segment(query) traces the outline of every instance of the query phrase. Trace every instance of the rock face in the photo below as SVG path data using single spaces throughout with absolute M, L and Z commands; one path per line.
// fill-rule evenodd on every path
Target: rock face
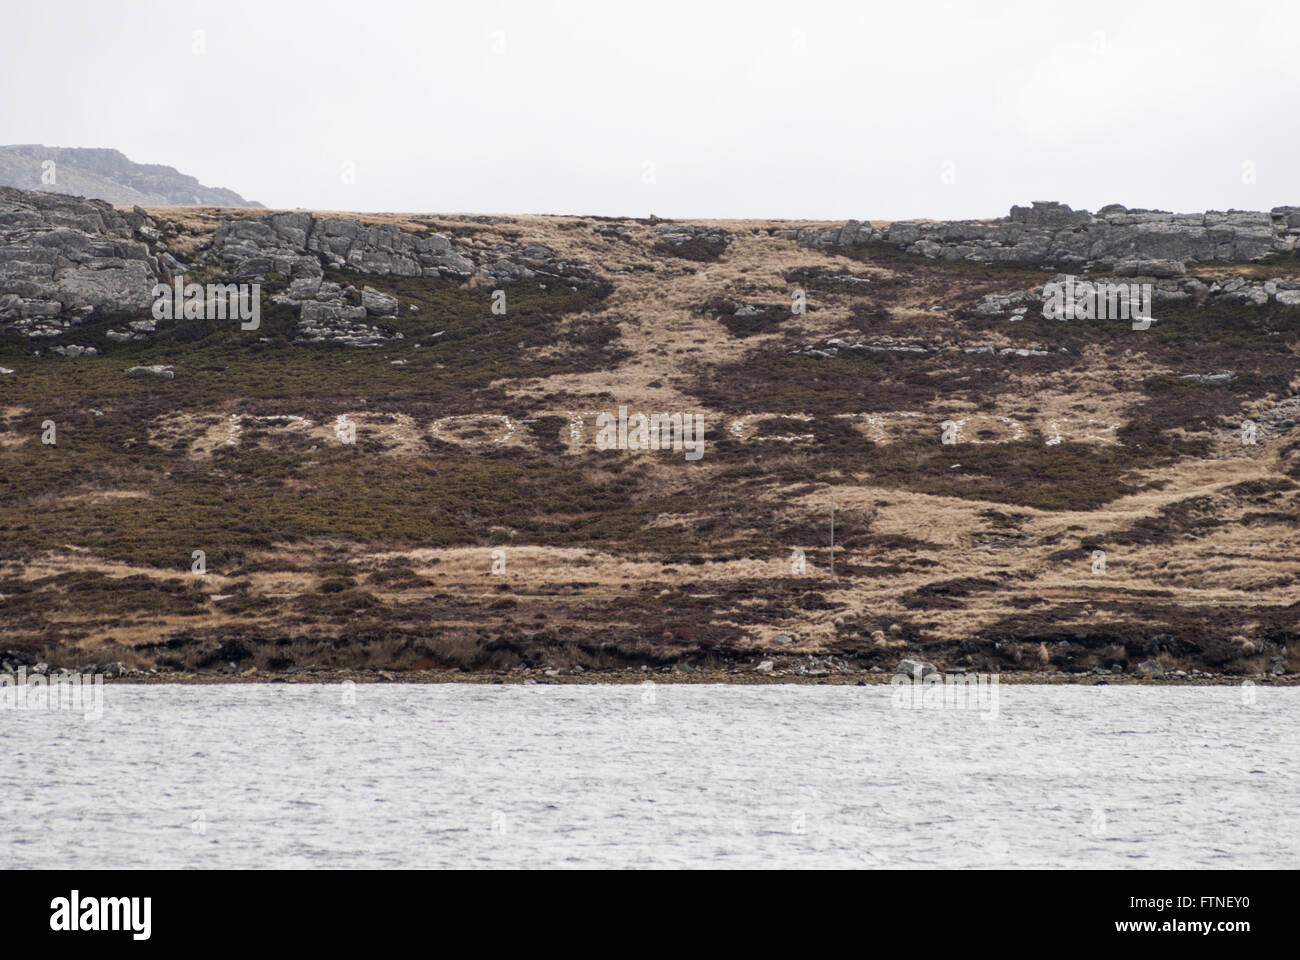
M 30 144 L 0 146 L 0 186 L 5 186 L 100 199 L 119 206 L 140 205 L 202 205 L 228 207 L 261 207 L 259 203 L 246 200 L 231 190 L 202 186 L 196 178 L 181 173 L 167 165 L 133 163 L 116 149 L 64 148 Z
M 414 233 L 390 224 L 375 224 L 343 218 L 315 218 L 304 212 L 287 212 L 252 218 L 227 220 L 215 233 L 206 256 L 228 267 L 237 280 L 252 280 L 273 273 L 296 279 L 321 278 L 324 268 L 347 269 L 374 276 L 431 277 L 463 281 L 475 275 L 496 283 L 507 284 L 544 276 L 576 286 L 594 284 L 596 275 L 589 264 L 572 264 L 556 260 L 545 246 L 531 245 L 521 250 L 506 248 L 483 251 L 458 246 L 450 238 L 435 232 Z
M 151 219 L 142 211 L 120 212 L 104 202 L 0 187 L 0 322 L 7 321 L 29 337 L 57 336 L 95 312 L 122 312 L 147 310 L 152 302 L 151 290 L 167 267 L 159 262 L 162 248 L 149 242 L 158 236 Z
M 249 279 L 275 272 L 292 278 L 322 276 L 323 266 L 354 269 L 360 272 L 377 275 L 454 277 L 464 279 L 473 272 L 474 262 L 454 251 L 449 239 L 437 233 L 419 234 L 402 231 L 394 225 L 376 225 L 338 218 L 317 219 L 306 213 L 289 212 L 249 219 L 229 220 L 218 227 L 208 256 L 232 267 L 235 279 Z
M 491 281 L 508 284 L 541 276 L 553 277 L 574 285 L 587 285 L 596 280 L 591 265 L 558 262 L 548 248 L 533 244 L 521 250 L 507 249 L 477 251 L 456 246 L 447 236 L 434 232 L 415 233 L 390 224 L 373 224 L 343 218 L 315 218 L 305 213 L 291 212 L 250 219 L 228 220 L 215 233 L 207 256 L 231 267 L 237 280 L 277 273 L 294 279 L 320 277 L 325 266 L 379 276 L 424 277 L 464 280 L 476 274 Z
M 907 252 L 933 258 L 999 263 L 1079 265 L 1096 264 L 1122 275 L 1169 277 L 1181 275 L 1181 265 L 1190 262 L 1244 262 L 1295 251 L 1300 243 L 1300 207 L 1278 207 L 1269 212 L 1236 211 L 1180 214 L 1110 205 L 1095 214 L 1054 202 L 1034 202 L 1031 207 L 1012 207 L 1009 216 L 990 221 L 900 221 L 880 227 L 850 219 L 843 227 L 790 229 L 781 235 L 805 246 L 825 249 L 883 242 Z
M 1121 279 L 1092 276 L 1085 278 L 1061 274 L 1055 276 L 1051 282 L 1063 286 L 1072 282 L 1067 303 L 1081 303 L 1083 298 L 1095 296 L 1097 287 L 1109 282 L 1126 285 L 1135 280 L 1151 283 L 1151 300 L 1157 303 L 1187 301 L 1262 306 L 1274 301 L 1283 306 L 1300 306 L 1300 279 L 1277 278 L 1266 280 L 1253 280 L 1238 276 L 1223 280 L 1206 281 L 1195 277 L 1183 277 L 1179 279 L 1159 279 L 1159 274 L 1131 275 L 1126 276 Z M 1039 314 L 1048 302 L 1043 286 L 1035 289 L 987 295 L 972 309 L 979 316 L 991 316 Z
M 204 258 L 217 263 L 239 281 L 263 281 L 273 273 L 292 279 L 287 294 L 276 297 L 276 302 L 299 307 L 300 343 L 334 343 L 355 347 L 371 347 L 402 336 L 362 322 L 369 318 L 393 318 L 400 308 L 396 298 L 366 286 L 359 293 L 354 287 L 321 281 L 328 267 L 374 276 L 425 277 L 462 282 L 474 277 L 499 286 L 541 278 L 560 282 L 575 288 L 597 282 L 592 266 L 558 261 L 547 247 L 535 244 L 518 249 L 504 247 L 485 251 L 460 246 L 438 232 L 411 232 L 390 224 L 376 224 L 344 218 L 316 218 L 307 213 L 287 212 L 252 218 L 227 219 L 214 234 Z
M 363 321 L 398 316 L 398 299 L 379 290 L 322 282 L 326 269 L 334 268 L 371 276 L 430 277 L 461 282 L 474 278 L 499 286 L 524 281 L 563 283 L 575 289 L 598 282 L 591 264 L 562 262 L 544 245 L 481 247 L 462 246 L 442 234 L 342 218 L 318 218 L 306 213 L 284 212 L 249 218 L 224 218 L 201 256 L 224 277 L 237 282 L 263 282 L 276 275 L 290 279 L 289 289 L 274 301 L 300 308 L 300 342 L 371 346 L 400 337 Z M 52 352 L 71 357 L 95 355 L 95 348 L 51 342 L 81 325 L 91 314 L 142 314 L 151 307 L 153 286 L 188 269 L 170 255 L 153 220 L 139 207 L 125 213 L 102 201 L 0 187 L 0 321 Z M 104 334 L 113 344 L 144 340 L 156 331 L 155 321 L 141 316 L 110 329 Z

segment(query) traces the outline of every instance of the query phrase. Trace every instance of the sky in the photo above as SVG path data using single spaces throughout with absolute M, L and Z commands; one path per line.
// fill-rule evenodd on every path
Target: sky
M 893 219 L 991 217 L 1033 200 L 1055 200 L 1094 210 L 1110 202 L 1184 212 L 1300 203 L 1300 0 L 1052 3 L 904 0 L 890 2 L 605 0 L 594 2 L 279 0 L 46 0 L 0 6 L 0 142 L 117 148 L 134 161 L 162 163 L 272 207 L 363 211 L 575 214 L 691 218 Z

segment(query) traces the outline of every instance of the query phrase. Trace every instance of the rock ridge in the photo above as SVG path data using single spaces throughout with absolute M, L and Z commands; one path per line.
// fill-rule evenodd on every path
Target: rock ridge
M 1130 275 L 1169 276 L 1169 263 L 1248 262 L 1294 253 L 1300 248 L 1300 206 L 1281 206 L 1266 212 L 1236 210 L 1181 214 L 1109 205 L 1095 213 L 1073 209 L 1064 203 L 1036 201 L 1029 207 L 1013 206 L 1008 216 L 989 221 L 899 221 L 882 226 L 851 219 L 841 227 L 790 229 L 781 235 L 807 247 L 833 250 L 883 243 L 926 258 L 994 263 L 1072 266 L 1130 271 Z M 1148 268 L 1144 265 L 1158 262 L 1164 265 Z

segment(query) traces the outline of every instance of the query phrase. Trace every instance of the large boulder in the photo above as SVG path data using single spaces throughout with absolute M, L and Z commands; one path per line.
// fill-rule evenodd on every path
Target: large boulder
M 905 658 L 899 661 L 895 671 L 896 676 L 905 676 L 915 679 L 922 679 L 927 676 L 941 672 L 932 664 L 925 661 Z
M 361 293 L 361 303 L 366 313 L 371 316 L 380 317 L 395 317 L 398 312 L 398 302 L 396 298 L 368 286 L 364 286 Z

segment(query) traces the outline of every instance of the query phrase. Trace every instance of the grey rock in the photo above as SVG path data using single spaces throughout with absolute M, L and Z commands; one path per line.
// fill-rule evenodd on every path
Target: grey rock
M 361 292 L 361 302 L 367 314 L 378 317 L 395 317 L 398 312 L 398 302 L 396 298 L 367 286 Z
M 910 659 L 902 659 L 896 667 L 895 674 L 900 676 L 904 675 L 913 678 L 923 678 L 931 674 L 939 672 L 935 666 L 925 661 Z
M 175 379 L 175 373 L 172 367 L 167 365 L 152 365 L 148 366 L 134 366 L 126 369 L 125 373 L 130 376 L 152 376 L 161 379 L 170 381 Z
M 782 235 L 805 246 L 824 249 L 880 242 L 932 259 L 958 259 L 978 262 L 1075 265 L 1094 261 L 1123 264 L 1124 276 L 1180 277 L 1179 265 L 1189 262 L 1260 260 L 1272 254 L 1296 249 L 1300 229 L 1295 223 L 1297 208 L 1277 208 L 1269 213 L 1234 211 L 1179 215 L 1158 211 L 1130 210 L 1113 203 L 1095 215 L 1054 202 L 1036 202 L 1030 207 L 1012 207 L 1009 216 L 989 221 L 899 221 L 878 229 L 851 219 L 841 228 L 808 228 L 786 231 Z
M 295 280 L 320 279 L 325 268 L 352 270 L 365 275 L 423 277 L 463 280 L 477 272 L 497 282 L 512 283 L 530 279 L 540 273 L 563 278 L 573 286 L 595 283 L 595 273 L 588 265 L 563 263 L 545 246 L 534 244 L 519 250 L 503 247 L 483 255 L 483 262 L 476 262 L 473 248 L 457 246 L 453 240 L 439 233 L 406 231 L 393 224 L 376 224 L 338 217 L 314 218 L 310 214 L 294 212 L 239 219 L 227 218 L 214 234 L 205 258 L 225 265 L 240 280 L 278 274 Z M 310 284 L 291 284 L 288 296 L 294 299 L 309 299 Z
M 733 236 L 721 228 L 699 225 L 667 223 L 656 225 L 655 230 L 659 240 L 671 248 L 680 249 L 693 242 L 697 242 L 716 253 L 726 249 L 733 241 Z
M 1236 379 L 1236 373 L 1232 371 L 1220 371 L 1213 374 L 1194 374 L 1182 375 L 1180 379 L 1187 380 L 1201 384 L 1212 385 L 1221 385 L 1226 384 Z
M 316 297 L 322 285 L 320 277 L 303 277 L 292 281 L 289 287 L 288 296 L 296 300 L 303 300 Z
M 159 265 L 162 272 L 169 276 L 187 272 L 189 267 L 177 259 L 169 253 L 165 252 L 159 256 Z
M 50 348 L 50 352 L 62 356 L 73 359 L 85 356 L 95 356 L 98 352 L 96 348 L 92 346 L 84 346 L 83 345 L 59 345 Z
M 147 244 L 134 239 L 133 214 L 125 214 L 100 201 L 0 187 L 0 319 L 69 317 L 80 319 L 93 311 L 120 312 L 143 311 L 152 304 L 151 290 L 160 275 L 157 259 Z
M 300 320 L 303 324 L 318 324 L 341 320 L 363 320 L 366 316 L 366 311 L 364 307 L 354 307 L 334 302 L 306 301 L 301 305 Z
M 491 264 L 482 266 L 478 272 L 494 281 L 502 283 L 513 283 L 533 278 L 536 274 L 526 266 L 514 262 L 508 259 L 502 258 Z
M 1179 260 L 1121 260 L 1116 263 L 1114 267 L 1115 276 L 1126 277 L 1143 277 L 1166 278 L 1182 277 L 1187 272 L 1184 263 Z
M 1138 676 L 1149 677 L 1164 677 L 1164 671 L 1158 661 L 1152 659 L 1138 664 L 1135 671 Z
M 368 315 L 365 306 L 349 304 L 341 298 L 327 302 L 307 300 L 300 307 L 299 332 L 294 342 L 301 343 L 328 343 L 357 348 L 376 347 L 386 342 L 403 339 L 402 333 L 387 332 L 363 322 Z
M 1030 208 L 1013 206 L 1008 219 L 1013 223 L 1062 228 L 1076 227 L 1088 222 L 1092 218 L 1087 211 L 1074 211 L 1067 205 L 1057 202 L 1034 201 Z

